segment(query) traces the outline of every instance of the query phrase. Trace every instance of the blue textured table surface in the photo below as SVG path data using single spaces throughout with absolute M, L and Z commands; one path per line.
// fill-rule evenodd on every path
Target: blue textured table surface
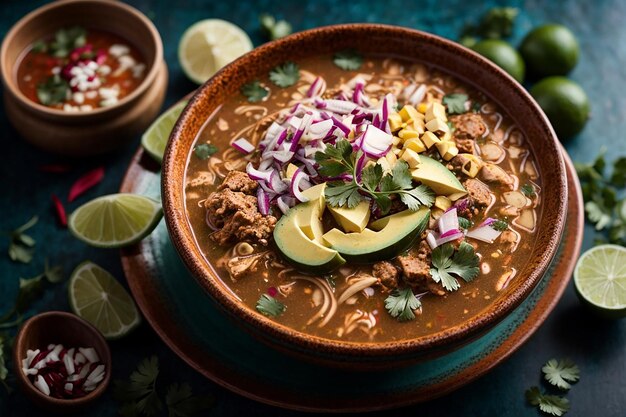
M 258 14 L 267 12 L 290 21 L 295 30 L 342 22 L 376 22 L 409 26 L 456 39 L 465 22 L 477 20 L 489 7 L 507 4 L 521 9 L 512 41 L 517 42 L 534 25 L 553 21 L 565 24 L 576 33 L 582 48 L 581 61 L 571 75 L 589 94 L 592 105 L 592 118 L 583 133 L 565 145 L 575 162 L 593 160 L 602 144 L 610 148 L 609 159 L 626 154 L 626 70 L 626 3 L 621 1 L 524 2 L 476 1 L 431 1 L 413 2 L 394 0 L 375 2 L 353 0 L 349 2 L 319 1 L 247 1 L 229 2 L 182 0 L 176 2 L 141 0 L 130 2 L 153 19 L 161 34 L 170 71 L 170 83 L 165 106 L 170 105 L 195 88 L 181 73 L 177 60 L 176 48 L 184 29 L 197 20 L 214 17 L 232 21 L 249 33 L 256 46 L 265 41 L 259 32 Z M 568 395 L 573 407 L 568 416 L 626 416 L 626 321 L 603 322 L 588 316 L 579 303 L 571 284 L 554 312 L 530 340 L 510 358 L 487 375 L 446 397 L 406 409 L 390 411 L 383 415 L 534 416 L 540 413 L 525 403 L 524 389 L 540 383 L 540 367 L 551 357 L 570 357 L 579 364 L 583 376 Z M 6 255 L 7 239 L 0 238 L 0 314 L 9 309 L 17 291 L 19 277 L 31 277 L 41 272 L 45 257 L 62 264 L 68 274 L 80 261 L 89 259 L 105 267 L 123 281 L 118 252 L 90 248 L 73 239 L 66 230 L 57 226 L 50 202 L 50 194 L 65 195 L 74 180 L 90 168 L 100 164 L 106 167 L 106 177 L 102 183 L 68 207 L 69 212 L 94 196 L 115 192 L 139 140 L 121 152 L 98 159 L 74 161 L 72 171 L 65 174 L 46 174 L 38 171 L 37 166 L 65 161 L 37 150 L 22 141 L 8 122 L 3 107 L 0 111 L 1 142 L 5 156 L 0 166 L 0 231 L 12 230 L 37 213 L 41 219 L 31 233 L 38 241 L 35 260 L 29 265 L 12 263 Z M 147 325 L 143 326 L 125 339 L 111 343 L 114 365 L 113 378 L 126 378 L 143 357 L 156 353 L 161 358 L 162 380 L 190 382 L 196 392 L 212 393 L 218 402 L 205 415 L 260 415 L 291 416 L 299 413 L 272 408 L 235 395 L 203 378 L 174 355 Z M 0 35 L 4 35 L 19 18 L 45 2 L 26 0 L 8 0 L 0 5 Z M 0 386 L 0 416 L 32 416 L 47 415 L 33 408 L 19 390 L 8 397 Z M 33 305 L 29 315 L 52 309 L 68 310 L 65 284 L 53 287 Z M 117 407 L 109 391 L 86 416 L 113 416 Z M 592 246 L 593 230 L 587 225 L 584 250 Z

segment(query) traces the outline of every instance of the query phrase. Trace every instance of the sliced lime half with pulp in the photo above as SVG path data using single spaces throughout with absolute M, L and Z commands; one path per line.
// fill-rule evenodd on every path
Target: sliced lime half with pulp
M 143 147 L 157 162 L 161 163 L 168 139 L 174 125 L 187 103 L 188 102 L 184 100 L 171 107 L 157 118 L 151 125 L 142 136 L 141 143 Z

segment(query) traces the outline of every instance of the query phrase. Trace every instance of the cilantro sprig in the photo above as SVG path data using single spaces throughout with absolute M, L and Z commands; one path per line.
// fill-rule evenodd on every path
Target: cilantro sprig
M 282 314 L 286 310 L 286 306 L 275 298 L 267 294 L 263 294 L 257 302 L 256 307 L 257 311 L 269 317 L 276 317 Z
M 397 161 L 391 172 L 385 175 L 382 168 L 379 164 L 372 164 L 365 167 L 362 171 L 359 180 L 358 161 L 365 156 L 361 150 L 354 152 L 350 142 L 344 139 L 337 141 L 336 145 L 329 145 L 324 152 L 318 151 L 315 155 L 316 161 L 319 165 L 319 173 L 325 177 L 343 177 L 347 180 L 329 182 L 325 190 L 326 201 L 332 206 L 353 208 L 368 197 L 374 201 L 383 215 L 388 213 L 392 203 L 391 196 L 397 195 L 409 210 L 418 210 L 420 206 L 432 206 L 435 196 L 433 191 L 425 185 L 413 186 L 411 174 L 407 163 L 401 160 Z
M 605 159 L 606 148 L 602 148 L 596 159 L 590 163 L 575 163 L 576 170 L 581 183 L 587 219 L 594 224 L 597 231 L 606 231 L 606 236 L 598 240 L 603 241 L 607 240 L 611 243 L 626 245 L 626 198 L 619 198 L 618 194 L 626 185 L 626 157 L 621 157 L 614 161 L 610 175 L 607 169 L 607 163 Z
M 269 90 L 261 85 L 260 81 L 256 80 L 241 86 L 241 93 L 246 97 L 248 101 L 252 103 L 259 102 L 265 99 L 269 95 Z
M 123 417 L 140 416 L 154 416 L 163 409 L 163 402 L 159 395 L 157 383 L 160 372 L 158 356 L 152 356 L 142 360 L 127 381 L 117 380 L 114 383 L 113 397 L 122 404 L 118 411 Z M 208 395 L 194 396 L 190 385 L 186 383 L 171 383 L 166 390 L 165 403 L 169 417 L 178 417 L 191 416 L 209 408 L 213 405 L 214 401 L 213 397 Z
M 469 98 L 467 94 L 457 93 L 451 93 L 443 96 L 442 101 L 443 104 L 446 105 L 448 114 L 462 114 L 467 112 L 466 103 Z
M 563 390 L 568 390 L 572 387 L 570 383 L 576 383 L 580 378 L 580 370 L 574 362 L 568 359 L 558 361 L 557 359 L 551 359 L 542 367 L 542 371 L 546 380 L 551 384 Z
M 289 61 L 281 65 L 276 67 L 270 71 L 269 75 L 269 79 L 276 85 L 280 87 L 288 87 L 293 85 L 297 83 L 300 77 L 299 66 L 293 62 Z
M 205 144 L 196 145 L 194 148 L 194 153 L 199 159 L 204 160 L 208 159 L 208 158 L 214 154 L 219 150 L 217 146 L 207 143 L 203 143 Z
M 68 82 L 63 79 L 57 74 L 50 77 L 44 82 L 37 85 L 36 91 L 37 97 L 40 103 L 47 106 L 58 104 L 64 102 L 70 89 Z
M 292 33 L 292 27 L 290 23 L 284 20 L 278 20 L 274 17 L 268 14 L 262 14 L 259 18 L 261 28 L 265 35 L 271 40 L 275 40 L 288 35 Z
M 415 296 L 411 288 L 404 288 L 402 289 L 394 289 L 392 293 L 385 299 L 385 308 L 392 317 L 397 318 L 399 322 L 410 321 L 416 318 L 414 311 L 421 307 L 421 302 L 419 298 Z
M 570 404 L 568 399 L 555 395 L 543 394 L 537 386 L 533 386 L 525 392 L 526 398 L 530 404 L 538 406 L 541 411 L 556 416 L 561 416 L 567 412 L 570 408 Z
M 468 282 L 472 281 L 479 273 L 479 259 L 474 250 L 473 246 L 466 242 L 461 242 L 457 251 L 454 250 L 454 246 L 450 243 L 445 244 L 436 248 L 432 252 L 432 263 L 433 267 L 430 270 L 430 274 L 434 281 L 442 284 L 447 291 L 454 291 L 461 287 L 455 276 L 459 277 Z
M 507 230 L 509 226 L 507 221 L 506 220 L 498 219 L 491 224 L 491 226 L 494 230 L 502 232 L 503 231 Z
M 347 71 L 352 70 L 358 70 L 361 66 L 363 62 L 363 56 L 357 51 L 353 49 L 346 49 L 338 52 L 333 55 L 333 61 L 336 66 L 342 69 Z
M 19 262 L 27 264 L 32 261 L 34 253 L 34 247 L 36 243 L 35 239 L 25 233 L 28 230 L 35 226 L 38 221 L 38 216 L 35 215 L 24 224 L 12 231 L 8 233 L 10 237 L 10 241 L 8 250 L 8 254 L 11 260 L 15 262 Z

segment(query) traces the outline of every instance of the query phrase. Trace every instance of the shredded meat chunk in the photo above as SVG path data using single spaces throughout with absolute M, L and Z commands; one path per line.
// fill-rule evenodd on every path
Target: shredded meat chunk
M 429 292 L 436 295 L 444 295 L 445 291 L 433 280 L 430 274 L 430 262 L 410 255 L 396 257 L 401 267 L 404 281 L 415 290 L 419 292 Z
M 505 187 L 509 189 L 513 189 L 514 181 L 513 177 L 506 173 L 502 168 L 495 164 L 490 163 L 486 163 L 481 170 L 479 174 L 479 178 L 488 183 L 497 184 L 501 186 Z
M 218 190 L 222 190 L 227 189 L 234 191 L 241 192 L 245 194 L 252 195 L 256 191 L 258 187 L 258 183 L 250 178 L 247 173 L 239 171 L 230 171 L 225 178 L 223 182 L 218 188 Z
M 259 213 L 257 207 L 257 197 L 246 194 L 242 190 L 252 192 L 256 188 L 250 185 L 251 180 L 240 175 L 233 175 L 229 174 L 223 184 L 219 187 L 219 191 L 212 193 L 206 200 L 204 204 L 209 218 L 218 230 L 211 235 L 212 239 L 221 245 L 232 242 L 239 242 L 243 241 L 266 245 L 272 233 L 277 220 L 273 215 L 265 216 Z M 232 187 L 242 191 L 233 191 Z
M 464 180 L 463 185 L 468 192 L 467 202 L 464 204 L 460 204 L 457 206 L 458 214 L 463 217 L 470 219 L 477 214 L 491 203 L 491 195 L 489 189 L 485 184 L 478 180 L 469 178 L 471 179 Z
M 512 252 L 513 248 L 516 246 L 518 237 L 514 232 L 510 230 L 505 230 L 507 231 L 502 232 L 497 242 L 502 244 L 502 250 L 505 252 Z
M 466 153 L 475 154 L 475 140 L 471 139 L 459 139 L 455 138 L 456 145 L 460 153 Z
M 374 264 L 373 267 L 373 276 L 378 278 L 380 284 L 385 291 L 390 291 L 398 287 L 398 279 L 399 273 L 396 267 L 391 263 L 387 261 L 382 261 Z
M 452 116 L 451 119 L 455 127 L 454 134 L 454 139 L 469 139 L 474 140 L 479 137 L 482 137 L 486 130 L 486 126 L 481 116 L 475 113 L 467 113 L 456 116 Z

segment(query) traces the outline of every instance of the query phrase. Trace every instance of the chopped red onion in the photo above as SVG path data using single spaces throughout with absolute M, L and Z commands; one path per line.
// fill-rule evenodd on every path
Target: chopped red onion
M 245 154 L 249 154 L 255 150 L 255 146 L 246 139 L 244 138 L 240 138 L 236 140 L 232 143 L 233 147 L 238 150 Z
M 500 236 L 501 232 L 494 229 L 489 225 L 482 225 L 470 231 L 466 232 L 466 237 L 471 238 L 485 242 L 489 243 L 493 243 L 495 239 L 496 239 Z
M 437 247 L 449 242 L 462 238 L 465 235 L 461 231 L 457 231 L 457 233 L 452 233 L 447 236 L 436 235 L 431 232 L 428 233 L 426 238 L 427 242 L 431 248 L 431 249 L 435 249 Z
M 457 212 L 456 208 L 453 207 L 444 213 L 438 220 L 439 233 L 441 234 L 441 237 L 447 236 L 447 233 L 451 231 L 458 231 L 459 227 Z
M 297 169 L 292 178 L 290 188 L 292 195 L 300 202 L 306 202 L 310 200 L 301 193 L 301 186 L 300 184 L 302 180 L 308 180 L 308 176 L 304 172 L 301 167 Z
M 250 177 L 251 178 L 258 181 L 259 180 L 263 180 L 267 182 L 271 181 L 270 180 L 271 175 L 272 171 L 260 171 L 254 168 L 251 162 L 249 162 L 246 167 L 246 171 Z
M 268 194 L 264 191 L 262 187 L 257 188 L 257 197 L 259 212 L 263 215 L 268 215 L 269 213 L 270 203 L 270 199 Z

